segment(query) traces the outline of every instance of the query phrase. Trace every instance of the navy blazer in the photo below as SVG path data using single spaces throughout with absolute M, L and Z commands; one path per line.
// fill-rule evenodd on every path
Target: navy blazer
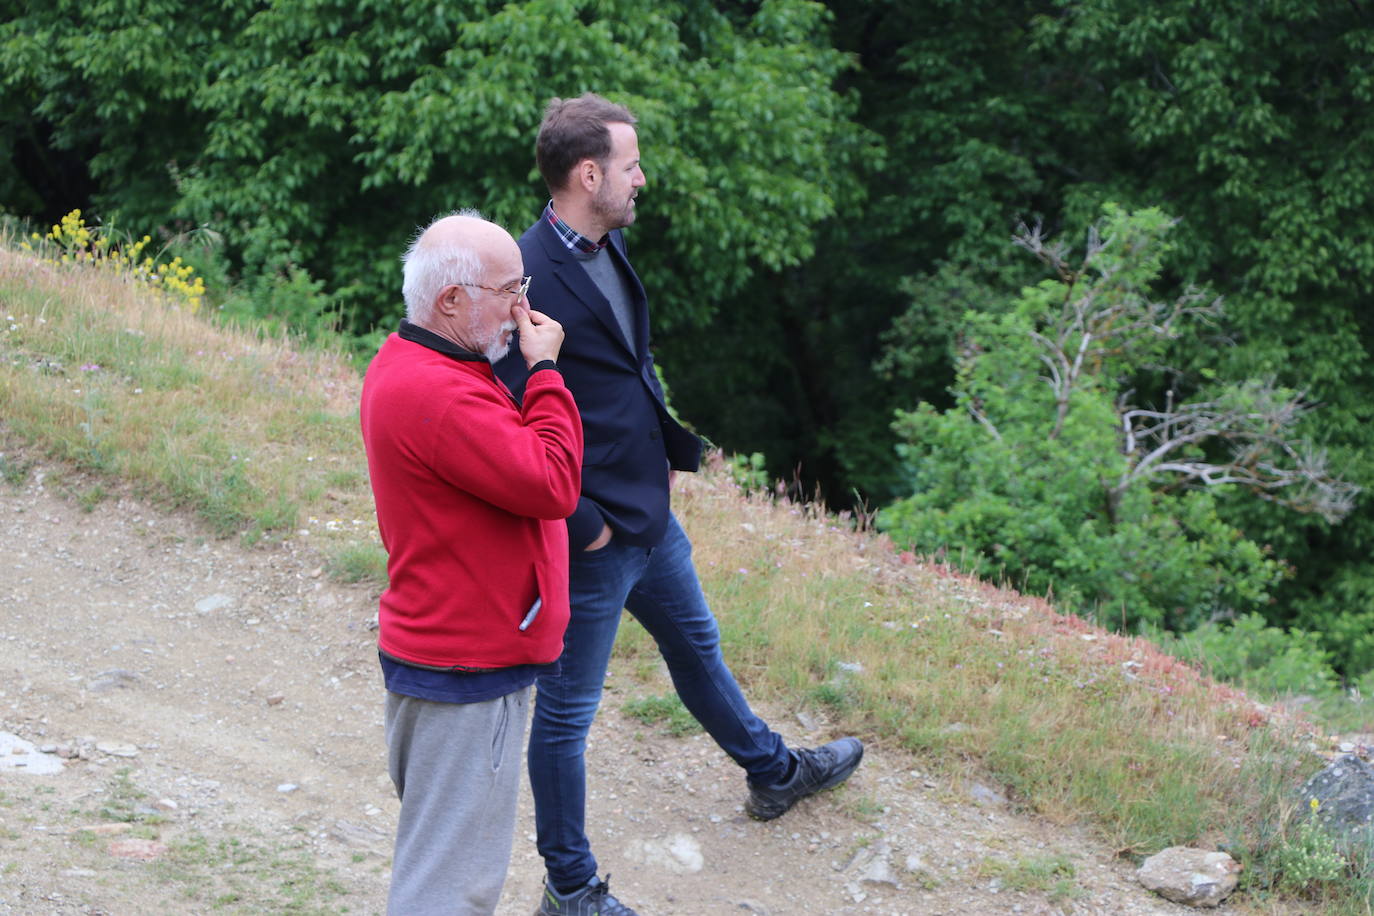
M 700 464 L 702 441 L 669 415 L 648 345 L 648 310 L 645 290 L 627 259 L 622 232 L 610 232 L 609 253 L 624 270 L 632 297 L 635 349 L 628 347 L 607 299 L 546 219 L 541 218 L 519 238 L 525 272 L 533 278 L 528 292 L 530 305 L 561 323 L 566 335 L 557 362 L 581 414 L 584 434 L 582 489 L 578 507 L 568 521 L 570 549 L 580 550 L 597 538 L 605 522 L 623 542 L 651 547 L 662 541 L 669 517 L 668 468 L 693 472 Z M 519 398 L 528 374 L 517 345 L 495 367 L 498 374 Z

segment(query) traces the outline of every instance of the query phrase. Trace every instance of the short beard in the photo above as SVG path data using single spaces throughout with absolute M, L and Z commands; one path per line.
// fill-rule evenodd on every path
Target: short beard
M 507 336 L 506 332 L 513 332 L 517 326 L 513 320 L 506 320 L 496 331 L 488 341 L 479 341 L 483 354 L 489 363 L 494 365 L 507 355 L 514 340 L 513 336 Z M 506 339 L 502 341 L 503 335 Z
M 609 195 L 604 192 L 609 188 L 604 186 L 593 199 L 592 206 L 594 213 L 603 223 L 608 231 L 627 227 L 631 225 L 635 218 L 635 210 L 629 205 L 628 201 L 618 205 L 614 202 L 609 200 Z

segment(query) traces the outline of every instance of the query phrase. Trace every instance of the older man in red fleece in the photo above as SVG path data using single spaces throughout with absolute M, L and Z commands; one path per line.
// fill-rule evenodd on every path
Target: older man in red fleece
M 578 502 L 583 441 L 579 414 L 556 363 L 564 335 L 560 324 L 528 307 L 520 250 L 508 233 L 469 210 L 436 221 L 419 234 L 403 259 L 406 318 L 384 343 L 366 373 L 361 400 L 361 422 L 382 542 L 388 553 L 389 586 L 380 598 L 379 652 L 386 690 L 385 724 L 390 773 L 402 802 L 387 911 L 394 914 L 489 914 L 494 912 L 509 864 L 530 684 L 557 664 L 569 615 L 566 524 Z M 520 406 L 491 368 L 507 351 L 518 326 L 521 353 L 532 374 Z

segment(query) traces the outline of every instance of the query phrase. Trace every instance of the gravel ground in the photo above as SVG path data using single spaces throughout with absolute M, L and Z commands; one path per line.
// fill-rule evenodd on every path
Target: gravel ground
M 192 521 L 117 494 L 87 510 L 60 497 L 40 467 L 18 486 L 0 484 L 0 524 L 6 555 L 0 574 L 0 870 L 0 914 L 153 914 L 219 912 L 383 912 L 397 804 L 386 776 L 381 723 L 382 691 L 374 647 L 375 595 L 327 581 L 317 555 L 301 542 L 252 549 L 209 537 Z M 1056 826 L 1012 809 L 992 783 L 949 783 L 869 734 L 866 761 L 850 783 L 764 825 L 743 815 L 744 782 L 739 770 L 704 736 L 672 737 L 621 712 L 627 697 L 667 690 L 614 668 L 589 752 L 591 837 L 615 893 L 643 914 L 1075 914 L 1174 914 L 1188 912 L 1139 888 L 1131 864 L 1116 858 L 1087 832 Z M 526 792 L 500 914 L 528 914 L 536 904 L 541 873 Z M 784 708 L 760 709 L 792 743 L 815 744 L 836 737 L 826 723 Z M 1261 911 L 1222 906 L 1222 914 Z

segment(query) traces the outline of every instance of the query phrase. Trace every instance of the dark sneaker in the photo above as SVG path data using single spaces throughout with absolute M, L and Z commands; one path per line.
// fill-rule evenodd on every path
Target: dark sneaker
M 860 763 L 865 748 L 857 738 L 846 737 L 814 749 L 797 749 L 792 752 L 798 761 L 791 780 L 766 787 L 749 781 L 750 795 L 744 806 L 748 815 L 759 820 L 771 820 L 784 814 L 800 799 L 836 786 L 848 778 Z
M 609 873 L 605 882 L 594 875 L 585 886 L 566 895 L 560 894 L 550 886 L 546 878 L 539 907 L 533 916 L 637 916 L 636 912 L 618 901 L 609 891 Z

